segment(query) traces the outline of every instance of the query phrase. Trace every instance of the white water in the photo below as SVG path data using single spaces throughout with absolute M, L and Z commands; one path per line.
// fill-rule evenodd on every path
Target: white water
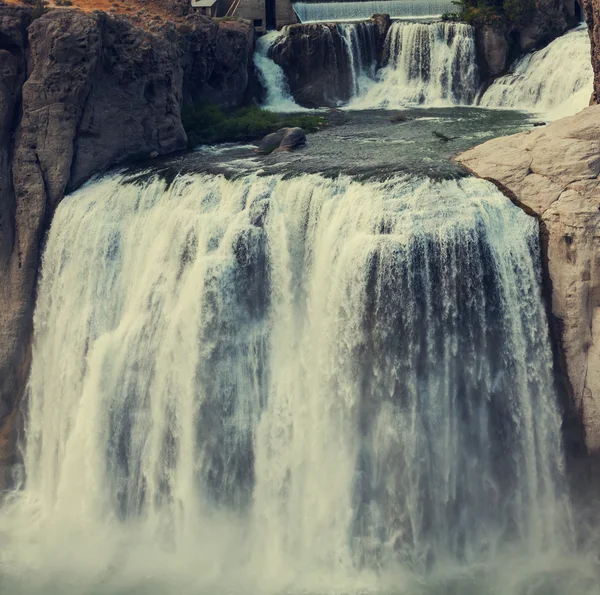
M 25 459 L 26 485 L 9 499 L 0 515 L 0 573 L 6 594 L 132 593 L 159 594 L 393 591 L 399 593 L 471 593 L 479 595 L 538 595 L 592 592 L 587 562 L 574 552 L 564 491 L 559 413 L 552 378 L 552 359 L 541 296 L 537 224 L 489 184 L 472 179 L 434 183 L 428 180 L 361 184 L 347 179 L 249 177 L 233 181 L 198 175 L 177 178 L 170 188 L 156 176 L 132 185 L 116 175 L 88 185 L 60 203 L 45 249 L 36 314 Z
M 368 1 L 345 2 L 294 2 L 294 8 L 301 22 L 323 22 L 361 20 L 370 18 L 373 14 L 389 14 L 392 18 L 429 17 L 439 16 L 454 9 L 452 2 L 448 0 L 366 0 Z
M 480 105 L 484 107 L 499 107 L 534 111 L 540 113 L 548 119 L 556 119 L 574 114 L 588 106 L 593 89 L 593 74 L 590 58 L 590 42 L 587 27 L 583 26 L 557 39 L 542 50 L 525 56 L 516 63 L 512 69 L 512 73 L 498 79 L 489 87 L 480 100 Z
M 338 25 L 338 29 L 345 42 L 349 58 L 352 90 L 353 97 L 365 92 L 375 78 L 376 62 L 375 31 L 375 25 L 372 23 L 357 23 L 355 24 L 348 23 Z
M 261 37 L 257 40 L 256 47 L 253 58 L 261 84 L 267 93 L 261 106 L 271 111 L 280 112 L 297 112 L 305 109 L 298 105 L 291 95 L 285 75 L 281 67 L 268 57 L 268 52 L 270 47 L 281 34 L 276 31 L 271 31 Z
M 378 73 L 377 80 L 366 92 L 352 100 L 348 107 L 355 109 L 400 108 L 412 105 L 443 106 L 472 103 L 478 86 L 474 29 L 466 24 L 442 23 L 426 24 L 397 22 L 392 24 L 387 36 L 385 52 L 387 60 L 386 66 Z

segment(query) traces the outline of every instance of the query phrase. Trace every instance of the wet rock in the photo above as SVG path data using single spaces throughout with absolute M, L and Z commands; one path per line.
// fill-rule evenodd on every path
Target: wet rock
M 509 45 L 505 35 L 500 31 L 490 26 L 486 26 L 477 30 L 477 46 L 478 50 L 479 64 L 482 76 L 487 77 L 496 77 L 505 72 L 508 65 Z
M 304 129 L 297 127 L 291 128 L 283 128 L 264 137 L 257 148 L 257 152 L 264 154 L 269 154 L 276 150 L 281 150 L 288 151 L 297 148 L 306 144 L 306 135 Z
M 287 128 L 283 129 L 284 133 L 278 149 L 288 151 L 306 145 L 306 133 L 301 127 L 294 127 L 292 128 Z
M 352 91 L 350 65 L 350 61 L 345 42 L 340 35 L 336 25 L 314 23 L 294 25 L 284 28 L 280 37 L 275 41 L 270 50 L 270 56 L 284 71 L 291 93 L 298 104 L 309 108 L 324 107 L 334 107 L 343 101 L 347 101 L 351 96 Z

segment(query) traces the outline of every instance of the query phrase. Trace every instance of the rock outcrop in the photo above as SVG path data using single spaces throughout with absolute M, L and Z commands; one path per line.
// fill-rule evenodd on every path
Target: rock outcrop
M 283 128 L 273 133 L 266 135 L 258 145 L 257 152 L 264 154 L 269 154 L 276 150 L 283 151 L 289 151 L 306 145 L 306 133 L 301 127 L 293 127 L 291 128 Z
M 352 90 L 351 85 L 350 60 L 345 44 L 335 24 L 326 24 L 314 23 L 293 25 L 284 28 L 280 37 L 275 41 L 270 50 L 270 56 L 284 71 L 291 93 L 298 104 L 308 108 L 325 107 L 333 107 L 351 97 Z
M 251 24 L 245 21 L 217 21 L 198 15 L 190 15 L 178 29 L 181 36 L 184 49 L 184 76 L 183 95 L 184 103 L 198 103 L 206 100 L 222 107 L 238 106 L 246 99 L 252 73 L 252 59 L 254 47 L 254 30 Z
M 506 25 L 500 24 L 493 26 L 484 23 L 477 27 L 477 38 L 478 60 L 481 74 L 485 78 L 492 79 L 505 73 L 512 60 L 519 55 L 538 49 L 546 45 L 564 33 L 571 27 L 575 26 L 581 20 L 581 11 L 579 0 L 538 0 L 536 8 L 529 20 L 525 23 Z
M 478 176 L 492 181 L 525 210 L 539 218 L 549 278 L 552 288 L 552 311 L 556 320 L 573 401 L 582 419 L 586 433 L 586 443 L 591 453 L 600 454 L 600 106 L 593 106 L 575 116 L 557 121 L 546 127 L 508 137 L 493 140 L 460 155 L 457 160 Z
M 590 36 L 591 44 L 591 51 L 592 65 L 594 73 L 594 85 L 593 94 L 591 100 L 592 105 L 600 103 L 600 0 L 582 0 L 586 20 Z
M 0 11 L 0 489 L 4 482 L 4 470 L 10 469 L 14 456 L 15 431 L 18 424 L 15 406 L 23 387 L 27 371 L 28 340 L 20 331 L 25 327 L 25 336 L 30 328 L 31 309 L 22 307 L 22 292 L 19 286 L 20 269 L 15 270 L 16 260 L 15 247 L 19 234 L 15 224 L 16 204 L 12 181 L 11 165 L 14 148 L 14 135 L 21 107 L 21 90 L 26 78 L 27 27 L 31 21 L 31 12 L 22 9 L 2 7 Z
M 349 53 L 348 43 L 343 38 L 340 28 L 335 23 L 309 23 L 288 26 L 283 29 L 281 35 L 272 45 L 269 52 L 271 59 L 283 69 L 291 94 L 299 105 L 310 108 L 327 107 L 334 107 L 351 98 L 353 90 L 352 58 Z M 362 50 L 380 66 L 385 62 L 384 50 L 387 33 L 390 27 L 391 21 L 389 15 L 374 15 L 372 18 L 356 26 L 371 27 L 369 33 L 364 35 L 361 43 L 369 43 L 370 47 Z
M 188 141 L 179 116 L 185 88 L 190 101 L 212 100 L 221 105 L 239 105 L 245 96 L 254 37 L 250 23 L 192 23 L 187 32 L 179 32 L 169 23 L 154 33 L 133 26 L 126 18 L 69 10 L 55 10 L 31 22 L 31 10 L 0 5 L 0 425 L 0 490 L 8 481 L 19 423 L 18 404 L 24 390 L 29 365 L 36 283 L 44 234 L 63 195 L 96 173 L 128 160 L 166 154 L 186 148 Z M 203 57 L 200 48 L 208 49 Z

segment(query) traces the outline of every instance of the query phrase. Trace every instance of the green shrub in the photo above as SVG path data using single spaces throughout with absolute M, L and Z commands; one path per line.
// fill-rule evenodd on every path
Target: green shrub
M 314 132 L 324 126 L 326 122 L 325 118 L 310 114 L 301 114 L 289 115 L 279 114 L 262 109 L 255 105 L 234 110 L 224 110 L 212 104 L 205 103 L 183 107 L 182 113 L 182 122 L 188 136 L 189 147 L 205 144 L 213 144 L 227 142 L 242 142 L 256 140 L 283 127 L 301 127 L 307 132 Z
M 458 9 L 455 13 L 444 15 L 446 20 L 461 20 L 473 25 L 491 25 L 522 26 L 528 24 L 531 20 L 534 14 L 536 4 L 535 0 L 454 0 L 453 3 Z

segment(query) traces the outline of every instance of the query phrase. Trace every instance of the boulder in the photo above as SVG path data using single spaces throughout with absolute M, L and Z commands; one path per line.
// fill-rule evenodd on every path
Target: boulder
M 517 204 L 539 219 L 548 280 L 551 287 L 551 308 L 569 383 L 572 400 L 583 422 L 589 451 L 596 454 L 600 453 L 600 106 L 593 106 L 572 117 L 557 121 L 546 127 L 508 137 L 493 140 L 460 155 L 457 160 L 478 176 L 492 181 Z
M 283 128 L 274 133 L 266 135 L 261 141 L 258 146 L 257 151 L 263 154 L 269 154 L 276 150 L 289 151 L 302 146 L 306 145 L 306 135 L 304 130 L 299 127 L 293 127 L 289 128 Z
M 294 127 L 290 128 L 283 128 L 284 133 L 278 149 L 288 151 L 306 145 L 306 135 L 304 130 L 299 127 Z

